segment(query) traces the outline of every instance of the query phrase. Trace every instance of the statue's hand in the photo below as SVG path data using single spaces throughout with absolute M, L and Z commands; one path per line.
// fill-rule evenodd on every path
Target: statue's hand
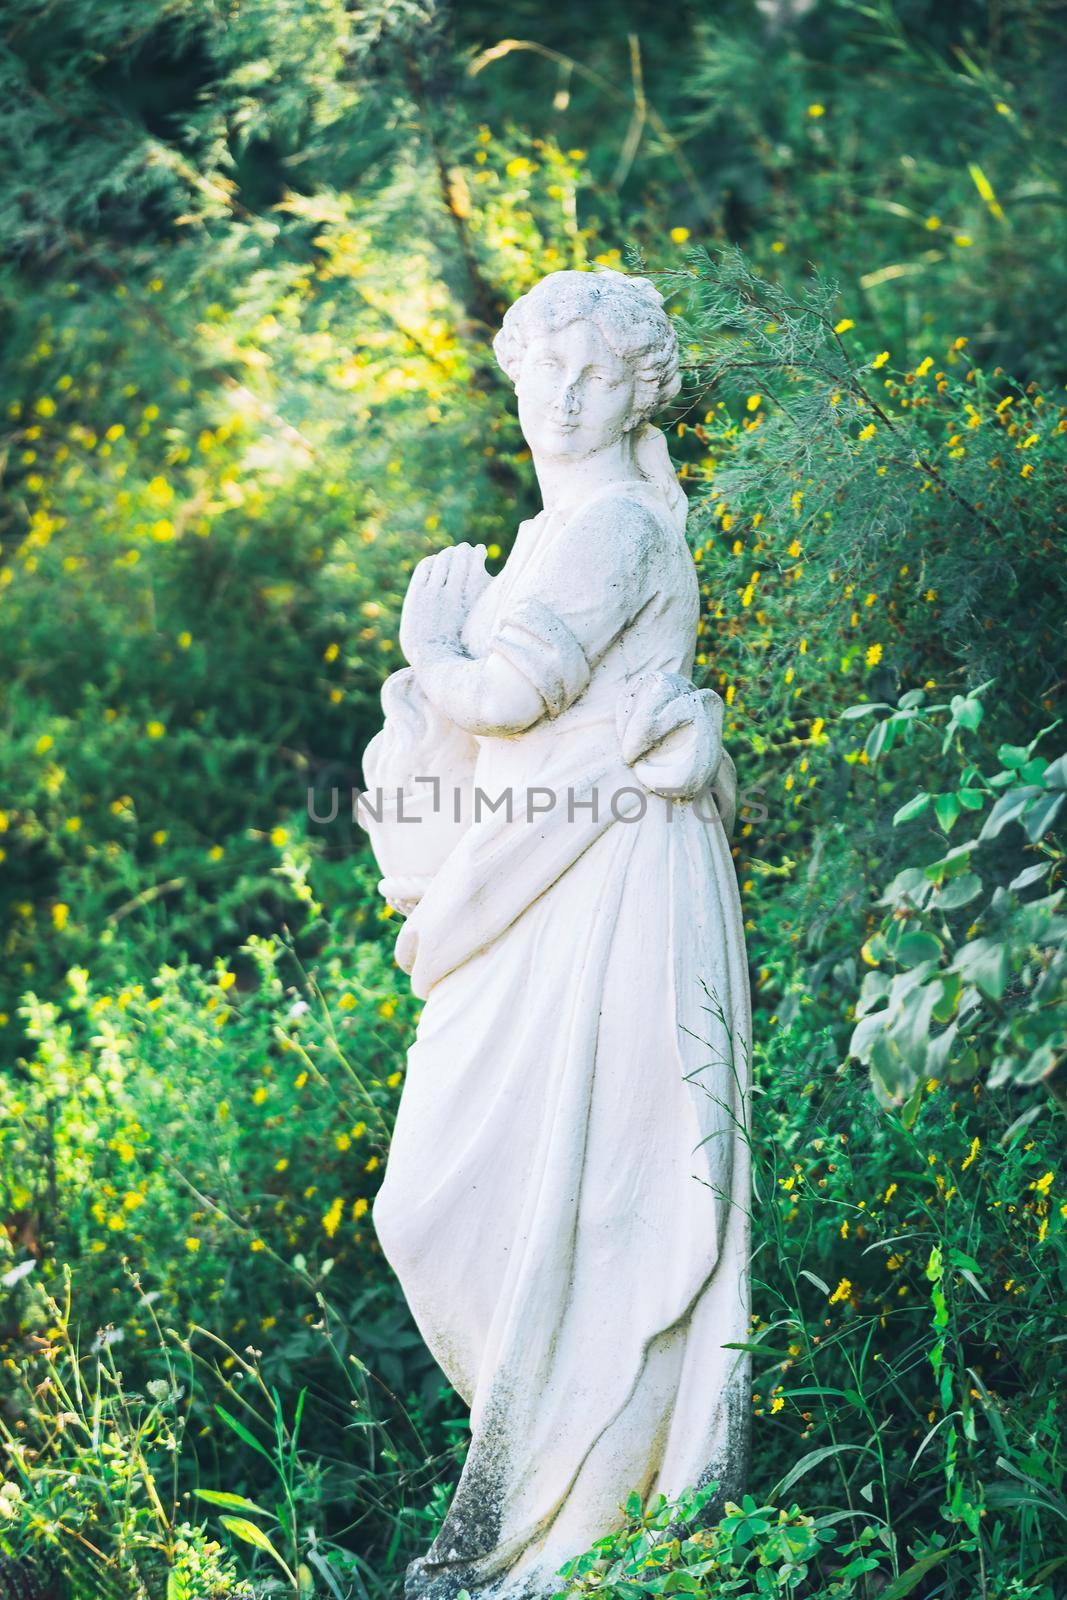
M 485 567 L 485 547 L 463 543 L 445 549 L 421 561 L 413 573 L 402 608 L 399 635 L 400 646 L 407 660 L 417 667 L 418 659 L 441 649 L 453 650 L 458 646 L 463 627 L 472 607 L 492 580 Z

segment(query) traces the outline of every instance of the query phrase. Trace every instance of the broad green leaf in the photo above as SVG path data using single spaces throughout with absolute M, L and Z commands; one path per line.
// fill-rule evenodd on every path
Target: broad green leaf
M 1008 823 L 1018 819 L 1031 801 L 1042 795 L 1044 791 L 1034 786 L 1009 789 L 999 797 L 986 820 L 979 836 L 981 842 L 987 842 L 997 837 Z
M 860 1019 L 854 1029 L 850 1039 L 848 1053 L 867 1066 L 870 1062 L 870 1055 L 875 1039 L 884 1031 L 887 1021 L 887 1014 L 884 1009 Z
M 878 901 L 882 905 L 896 905 L 905 899 L 918 906 L 921 906 L 929 890 L 928 875 L 922 868 L 909 867 L 897 874 Z
M 979 938 L 964 945 L 957 953 L 953 967 L 968 983 L 973 983 L 988 999 L 999 1000 L 1004 993 L 1010 972 L 1009 952 L 1001 941 L 984 938 Z
M 1022 819 L 1025 832 L 1030 843 L 1037 843 L 1051 828 L 1067 796 L 1063 793 L 1052 793 L 1037 802 L 1027 810 Z
M 982 890 L 982 879 L 975 873 L 969 872 L 952 879 L 936 892 L 930 903 L 930 909 L 944 912 L 957 909 L 971 903 Z
M 939 960 L 942 953 L 941 942 L 931 933 L 919 930 L 906 933 L 900 938 L 893 950 L 893 956 L 900 964 L 913 967 L 923 962 Z
M 953 718 L 958 725 L 971 731 L 975 731 L 980 726 L 984 713 L 984 707 L 979 699 L 954 696 L 951 703 L 951 710 Z
M 889 719 L 876 724 L 871 730 L 865 744 L 865 753 L 869 762 L 876 762 L 885 749 L 891 748 L 892 742 L 892 724 Z
M 1063 754 L 1044 769 L 1043 780 L 1045 787 L 1058 790 L 1067 790 L 1067 754 Z
M 933 1020 L 941 1024 L 949 1022 L 954 1014 L 959 998 L 962 985 L 958 974 L 950 972 L 938 977 L 939 994 L 932 1011 Z
M 954 793 L 946 793 L 937 796 L 934 802 L 934 808 L 938 823 L 947 835 L 959 816 L 961 808 L 959 800 Z
M 1018 892 L 1045 878 L 1049 873 L 1052 863 L 1048 860 L 1043 860 L 1023 869 L 1009 884 L 1009 889 Z
M 942 1033 L 929 1041 L 926 1050 L 924 1070 L 929 1077 L 940 1079 L 944 1076 L 951 1051 L 958 1033 L 959 1022 L 952 1022 Z

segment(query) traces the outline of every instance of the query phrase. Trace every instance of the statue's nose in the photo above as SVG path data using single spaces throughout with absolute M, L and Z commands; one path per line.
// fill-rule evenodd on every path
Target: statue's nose
M 580 410 L 580 404 L 575 385 L 571 383 L 566 385 L 556 402 L 555 408 L 562 416 L 569 417 L 577 415 Z

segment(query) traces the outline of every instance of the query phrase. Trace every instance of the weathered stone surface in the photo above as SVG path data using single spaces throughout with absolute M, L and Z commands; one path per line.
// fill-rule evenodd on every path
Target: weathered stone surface
M 472 1444 L 455 1498 L 433 1549 L 408 1572 L 410 1600 L 450 1600 L 462 1588 L 508 1600 L 552 1594 L 557 1567 L 617 1523 L 628 1493 L 671 1495 L 713 1477 L 733 1496 L 743 1487 L 749 1401 L 745 1356 L 724 1347 L 747 1337 L 748 1161 L 744 1130 L 750 1024 L 742 919 L 727 837 L 736 780 L 722 745 L 722 702 L 691 684 L 699 592 L 684 534 L 686 504 L 651 414 L 678 390 L 676 336 L 652 285 L 620 274 L 554 273 L 510 309 L 494 347 L 514 386 L 544 499 L 543 513 L 521 526 L 504 572 L 490 579 L 482 550 L 461 544 L 419 563 L 404 603 L 400 642 L 410 666 L 385 687 L 386 726 L 366 756 L 368 787 L 385 790 L 376 814 L 363 813 L 390 892 L 407 914 L 396 955 L 426 1003 L 412 1051 L 385 1181 L 374 1211 L 379 1236 L 433 1355 L 471 1408 Z

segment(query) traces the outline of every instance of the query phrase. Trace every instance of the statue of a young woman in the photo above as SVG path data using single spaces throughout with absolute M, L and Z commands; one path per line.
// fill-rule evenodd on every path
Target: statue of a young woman
M 652 285 L 620 274 L 564 271 L 550 275 L 508 310 L 494 350 L 517 391 L 520 422 L 533 456 L 545 510 L 522 526 L 502 574 L 489 578 L 482 550 L 462 544 L 420 562 L 405 598 L 399 640 L 410 666 L 385 686 L 386 726 L 366 755 L 366 784 L 384 789 L 387 811 L 369 825 L 391 899 L 410 914 L 397 943 L 398 960 L 425 1001 L 374 1223 L 433 1355 L 471 1408 L 471 1449 L 452 1505 L 431 1551 L 408 1571 L 409 1596 L 449 1600 L 461 1589 L 506 1600 L 554 1594 L 560 1564 L 620 1523 L 628 1494 L 674 1496 L 713 1477 L 732 1496 L 743 1482 L 748 1398 L 746 1358 L 725 1346 L 746 1339 L 748 1170 L 743 1107 L 750 1024 L 742 921 L 723 813 L 732 810 L 732 766 L 722 750 L 722 702 L 691 684 L 699 589 L 684 535 L 686 505 L 651 414 L 678 391 L 677 339 Z

